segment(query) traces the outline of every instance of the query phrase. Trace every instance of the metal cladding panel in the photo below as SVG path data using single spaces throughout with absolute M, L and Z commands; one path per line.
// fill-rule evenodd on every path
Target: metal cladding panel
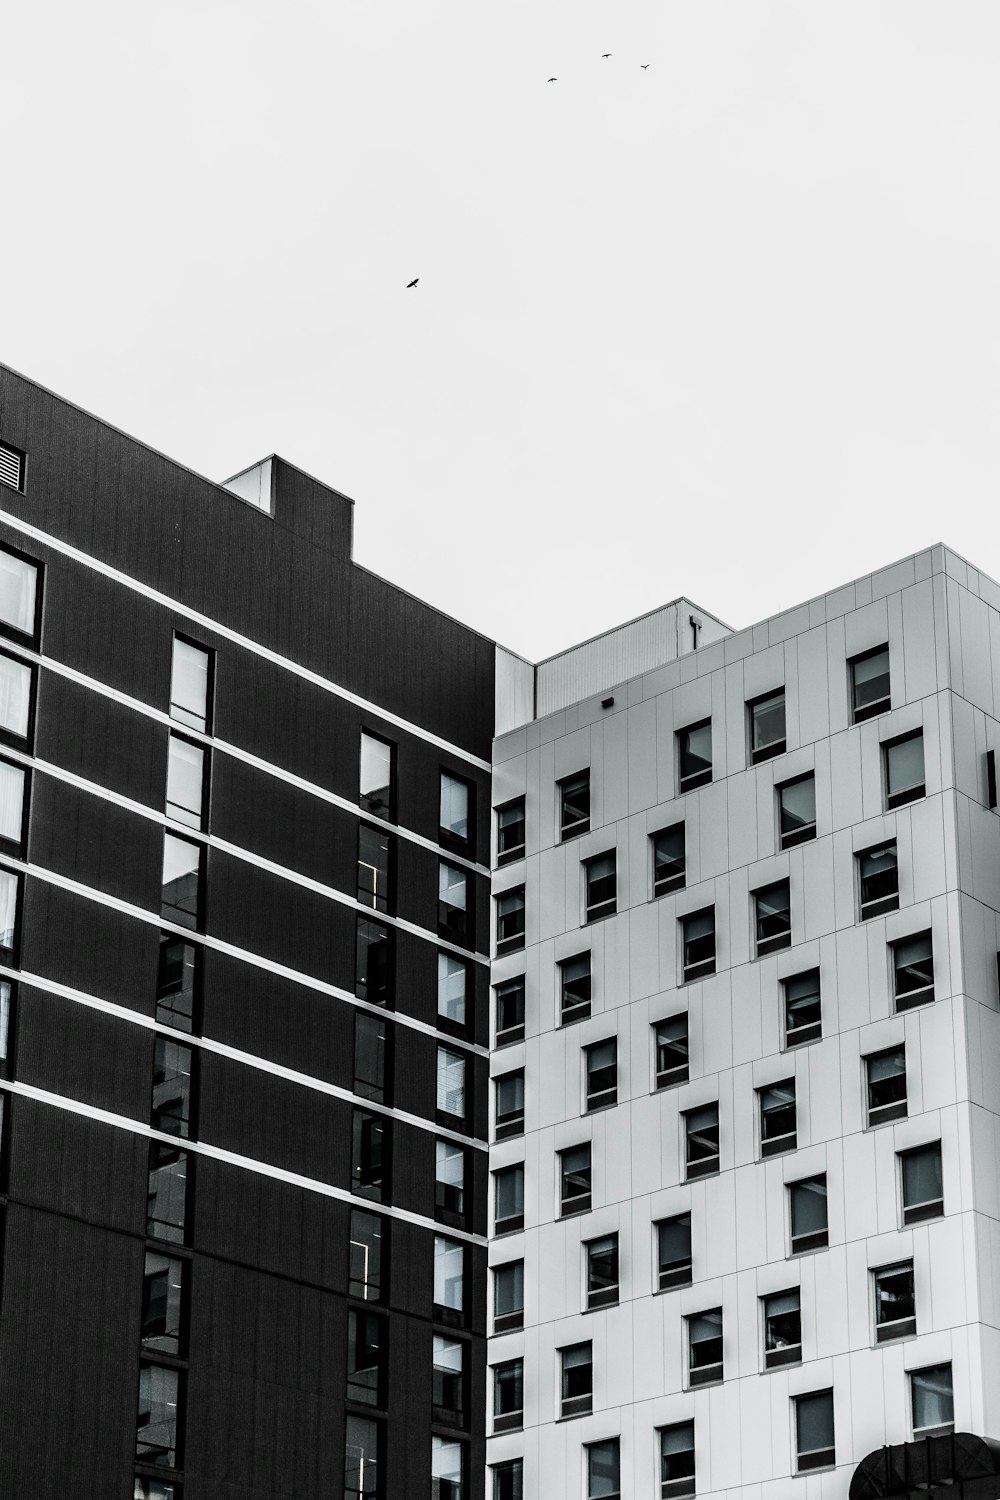
M 495 718 L 495 735 L 502 735 L 532 720 L 535 712 L 535 667 L 517 655 L 498 646 L 496 651 Z
M 147 1123 L 149 1119 L 154 1040 L 150 1029 L 136 1025 L 123 1025 L 119 1019 L 23 983 L 18 991 L 17 1075 L 23 1082 L 79 1102 Z

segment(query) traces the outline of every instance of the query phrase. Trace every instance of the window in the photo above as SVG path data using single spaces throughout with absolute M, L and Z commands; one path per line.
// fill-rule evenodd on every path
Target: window
M 496 809 L 497 831 L 497 865 L 501 866 L 523 857 L 525 852 L 525 799 L 521 797 Z
M 162 934 L 160 940 L 155 1020 L 182 1032 L 191 1033 L 195 1028 L 194 1022 L 198 991 L 200 948 L 179 938 Z
M 174 1356 L 182 1355 L 184 1336 L 183 1315 L 185 1261 L 147 1251 L 145 1257 L 141 1330 L 142 1345 L 144 1349 Z
M 439 1018 L 461 1027 L 465 1027 L 468 980 L 468 967 L 465 961 L 450 954 L 440 952 L 437 959 L 438 977 L 438 1000 L 437 1009 Z
M 524 1319 L 524 1260 L 517 1260 L 495 1267 L 493 1271 L 494 1305 L 494 1333 L 498 1334 L 523 1328 Z
M 161 900 L 161 916 L 177 925 L 194 930 L 200 926 L 201 846 L 165 832 Z
M 681 823 L 651 835 L 653 858 L 653 894 L 655 898 L 684 887 L 686 874 L 685 825 Z
M 463 1449 L 460 1443 L 432 1436 L 432 1472 L 431 1500 L 462 1500 L 463 1488 Z
M 439 888 L 438 927 L 441 934 L 455 942 L 466 943 L 472 939 L 472 912 L 469 907 L 469 881 L 467 872 L 442 861 L 439 866 Z
M 525 1029 L 525 980 L 523 975 L 495 987 L 495 1046 L 500 1047 L 512 1044 L 524 1039 Z
M 617 1305 L 619 1298 L 619 1245 L 617 1232 L 586 1242 L 584 1246 L 586 1274 L 586 1307 L 588 1311 L 606 1306 Z
M 922 798 L 925 794 L 923 736 L 922 729 L 905 736 L 883 744 L 886 804 L 890 810 Z
M 0 652 L 0 730 L 9 741 L 21 741 L 28 738 L 32 719 L 33 689 L 33 671 L 28 665 L 4 652 Z
M 151 1126 L 155 1130 L 182 1138 L 188 1137 L 191 1129 L 191 1079 L 193 1063 L 193 1055 L 191 1047 L 158 1033 L 155 1037 L 151 1109 Z
M 867 1123 L 870 1127 L 907 1117 L 907 1095 L 905 1046 L 901 1045 L 869 1056 L 865 1060 L 867 1091 Z
M 565 1025 L 590 1017 L 592 988 L 591 955 L 588 951 L 559 962 L 560 984 L 560 1024 Z
M 383 1222 L 378 1216 L 352 1208 L 350 1220 L 349 1257 L 349 1295 L 363 1300 L 377 1302 L 383 1300 L 382 1262 L 383 1258 Z
M 902 1188 L 903 1224 L 907 1225 L 938 1217 L 944 1214 L 941 1145 L 939 1141 L 930 1145 L 900 1153 L 901 1184 Z
M 205 756 L 203 748 L 172 733 L 169 737 L 166 795 L 166 813 L 171 818 L 199 830 L 203 827 Z
M 896 843 L 863 851 L 857 856 L 858 861 L 860 888 L 860 916 L 863 921 L 899 908 L 898 865 Z
M 436 1334 L 433 1337 L 432 1362 L 432 1392 L 433 1420 L 447 1425 L 465 1425 L 465 1410 L 464 1345 L 462 1341 Z
M 392 821 L 393 816 L 394 770 L 394 748 L 391 744 L 363 731 L 360 742 L 359 802 L 363 811 L 372 816 L 387 821 Z
M 561 1393 L 560 1418 L 568 1418 L 591 1413 L 593 1401 L 593 1376 L 592 1343 L 586 1342 L 564 1348 L 559 1351 L 561 1368 Z
M 381 923 L 359 915 L 357 921 L 355 991 L 357 997 L 373 1004 L 388 1005 L 392 997 L 392 953 L 390 929 Z
M 679 772 L 679 792 L 684 793 L 712 781 L 712 735 L 711 720 L 707 719 L 699 723 L 679 731 L 677 735 Z
M 688 1365 L 689 1385 L 694 1386 L 717 1382 L 723 1380 L 723 1316 L 721 1307 L 687 1317 L 689 1360 Z
M 779 813 L 779 848 L 787 849 L 816 837 L 816 798 L 815 777 L 813 772 L 777 786 Z
M 349 1401 L 381 1408 L 386 1406 L 387 1346 L 387 1332 L 385 1320 L 382 1316 L 365 1310 L 350 1309 L 348 1317 L 347 1370 L 346 1394 Z
M 168 1467 L 177 1467 L 179 1462 L 179 1412 L 181 1407 L 183 1374 L 178 1370 L 142 1362 L 140 1367 L 136 1438 L 136 1457 L 143 1462 Z
M 716 950 L 714 906 L 687 915 L 681 918 L 682 938 L 682 982 L 688 982 L 716 973 Z
M 755 764 L 784 753 L 786 746 L 786 717 L 785 688 L 778 690 L 752 701 L 747 704 L 749 719 L 751 762 Z
M 951 1433 L 954 1426 L 954 1408 L 951 1364 L 943 1364 L 911 1372 L 910 1377 L 913 1429 L 915 1439 L 928 1436 Z
M 658 1090 L 689 1080 L 689 1045 L 687 1013 L 681 1013 L 654 1024 L 655 1048 L 655 1086 Z
M 181 1500 L 181 1487 L 168 1478 L 154 1478 L 136 1474 L 134 1481 L 133 1500 Z
M 493 1367 L 493 1429 L 495 1433 L 522 1428 L 523 1422 L 523 1360 L 519 1358 L 499 1363 Z
M 802 1359 L 800 1293 L 798 1287 L 787 1291 L 766 1296 L 762 1300 L 764 1343 L 764 1360 L 765 1370 L 800 1363 Z
M 188 1167 L 188 1153 L 164 1142 L 150 1140 L 149 1156 L 146 1233 L 151 1237 L 174 1243 L 184 1243 L 185 1235 Z
M 796 1115 L 796 1090 L 794 1078 L 760 1089 L 758 1095 L 760 1112 L 761 1156 L 765 1157 L 796 1149 L 797 1144 Z
M 753 896 L 755 913 L 757 957 L 789 947 L 791 943 L 790 887 L 787 879 L 756 891 Z
M 684 1422 L 659 1429 L 660 1471 L 660 1500 L 680 1500 L 684 1497 L 692 1496 L 696 1493 L 695 1474 L 694 1422 Z
M 459 1144 L 438 1139 L 435 1143 L 435 1206 L 439 1212 L 457 1215 L 464 1215 L 465 1181 L 465 1151 Z
M 170 692 L 170 718 L 204 733 L 210 732 L 211 653 L 175 635 L 173 641 L 172 666 Z
M 886 711 L 891 707 L 889 653 L 888 645 L 884 645 L 850 660 L 852 707 L 853 723 L 859 723 Z
M 352 1148 L 352 1192 L 377 1202 L 389 1199 L 390 1138 L 390 1120 L 356 1108 L 353 1113 Z
M 692 1269 L 691 1213 L 683 1213 L 658 1222 L 655 1226 L 657 1243 L 657 1290 L 664 1291 L 691 1284 L 693 1278 Z
M 788 1189 L 790 1209 L 791 1253 L 795 1254 L 828 1246 L 828 1212 L 826 1176 L 824 1174 L 789 1184 Z
M 524 1133 L 524 1069 L 519 1069 L 498 1077 L 494 1079 L 495 1102 L 495 1137 L 497 1140 Z
M 818 1039 L 822 1034 L 820 976 L 818 969 L 790 977 L 783 981 L 785 1042 L 789 1047 Z
M 31 561 L 4 548 L 0 548 L 0 629 L 31 638 L 37 637 L 39 590 L 39 567 Z M 3 445 L 0 445 L 0 478 L 2 478 L 3 460 Z
M 382 1019 L 358 1010 L 355 1015 L 354 1034 L 354 1069 L 353 1092 L 360 1097 L 383 1103 L 391 1103 L 391 1033 Z
M 558 783 L 560 795 L 560 835 L 562 842 L 590 831 L 590 770 L 584 770 Z
M 437 1078 L 436 1107 L 439 1112 L 464 1119 L 466 1111 L 465 1086 L 466 1061 L 464 1056 L 440 1045 L 437 1050 Z
M 358 824 L 358 851 L 356 895 L 359 903 L 379 912 L 385 913 L 391 910 L 391 893 L 390 888 L 392 853 L 392 836 L 384 831 L 363 823 Z
M 441 1311 L 460 1315 L 464 1310 L 464 1249 L 462 1244 L 442 1236 L 434 1235 L 434 1280 L 433 1299 L 436 1317 L 440 1317 Z
M 878 1268 L 872 1271 L 874 1297 L 875 1331 L 876 1343 L 882 1343 L 916 1334 L 916 1322 L 914 1269 L 912 1260 Z
M 22 450 L 17 449 L 6 443 L 0 443 L 0 482 L 8 485 L 19 492 L 23 491 L 25 465 L 25 455 Z
M 592 1170 L 591 1159 L 591 1146 L 589 1142 L 559 1152 L 560 1174 L 560 1215 L 564 1217 L 589 1211 L 591 1207 Z
M 686 1178 L 690 1180 L 717 1173 L 719 1169 L 719 1115 L 717 1102 L 686 1112 L 682 1115 L 685 1137 Z
M 2 1066 L 8 1058 L 8 1043 L 10 1034 L 11 1012 L 13 997 L 13 987 L 10 981 L 0 979 L 0 1072 L 5 1071 Z
M 345 1469 L 344 1492 L 345 1500 L 381 1500 L 382 1491 L 379 1480 L 379 1461 L 378 1456 L 380 1432 L 379 1425 L 373 1420 L 348 1413 L 346 1418 L 345 1437 Z
M 833 1391 L 824 1391 L 795 1398 L 796 1460 L 798 1473 L 835 1465 Z
M 522 1230 L 524 1221 L 524 1163 L 519 1163 L 493 1172 L 494 1190 L 494 1233 L 498 1235 Z
M 497 895 L 495 899 L 496 917 L 496 951 L 498 955 L 523 948 L 525 939 L 525 887 L 520 886 Z
M 611 851 L 584 861 L 586 921 L 591 922 L 613 914 L 617 911 L 616 882 L 616 851 Z
M 20 852 L 24 830 L 24 814 L 26 787 L 26 770 L 19 765 L 0 759 L 0 840 L 12 847 L 10 852 Z
M 523 1460 L 519 1458 L 495 1465 L 492 1470 L 493 1477 L 492 1500 L 523 1500 Z
M 617 1041 L 614 1038 L 584 1047 L 585 1078 L 585 1109 L 589 1112 L 617 1104 Z
M 935 999 L 932 938 L 931 933 L 927 932 L 896 942 L 892 946 L 893 991 L 896 1011 L 901 1012 L 932 1001 Z
M 587 1445 L 587 1500 L 620 1500 L 620 1441 L 618 1437 Z
M 0 961 L 10 964 L 14 963 L 17 941 L 17 925 L 19 894 L 19 880 L 10 870 L 0 870 Z
M 470 837 L 470 788 L 468 783 L 447 772 L 442 772 L 440 780 L 440 800 L 439 823 L 441 837 L 466 845 Z

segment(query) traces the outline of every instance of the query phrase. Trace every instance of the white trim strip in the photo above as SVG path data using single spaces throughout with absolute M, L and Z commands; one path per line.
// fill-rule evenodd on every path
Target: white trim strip
M 218 1055 L 325 1095 L 337 1098 L 415 1127 L 435 1136 L 484 1152 L 488 1152 L 488 1143 L 477 1138 L 464 1135 L 420 1116 L 373 1101 L 327 1081 L 201 1035 L 184 1032 L 137 1011 L 47 978 L 0 964 L 0 976 L 18 983 L 19 987 L 44 991 L 177 1041 Z M 394 1021 L 394 1012 L 378 1011 L 384 1020 Z
M 139 1121 L 88 1105 L 15 1080 L 0 1079 L 0 1090 L 79 1115 L 176 1148 L 213 1159 L 347 1203 L 370 1212 L 402 1220 L 446 1237 L 485 1247 L 488 1243 L 485 1237 L 439 1224 L 434 1220 L 395 1206 L 378 1203 L 329 1184 L 196 1140 L 183 1139 L 154 1130 Z
M 451 753 L 482 770 L 492 772 L 491 763 L 413 723 L 342 687 L 301 665 L 221 624 L 44 531 L 1 509 L 0 519 L 21 533 L 166 608 L 185 619 L 336 696 L 425 741 Z
M 369 1013 L 380 1016 L 391 1015 L 395 1022 L 474 1055 L 488 1057 L 490 1049 L 461 1038 L 446 1035 L 419 1019 L 372 1004 L 337 986 L 204 933 L 195 932 L 170 921 L 153 912 L 97 890 L 43 867 L 0 853 L 0 866 L 13 869 L 115 910 L 183 939 L 226 954 L 261 970 L 278 975 L 311 990 L 345 1001 Z

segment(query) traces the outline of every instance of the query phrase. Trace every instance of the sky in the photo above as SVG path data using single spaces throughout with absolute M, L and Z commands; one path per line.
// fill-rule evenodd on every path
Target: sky
M 738 628 L 939 540 L 1000 578 L 1000 6 L 989 0 L 375 0 L 34 0 L 5 14 L 4 37 L 0 360 L 217 481 L 274 451 L 355 499 L 355 559 L 534 661 L 683 594 Z

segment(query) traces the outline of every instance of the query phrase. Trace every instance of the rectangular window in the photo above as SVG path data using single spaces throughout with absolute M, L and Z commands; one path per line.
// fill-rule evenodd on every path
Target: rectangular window
M 592 1179 L 591 1146 L 589 1142 L 559 1152 L 560 1174 L 560 1216 L 565 1217 L 589 1211 L 591 1206 Z
M 919 730 L 883 744 L 884 768 L 887 809 L 893 809 L 924 797 L 925 787 L 923 732 Z
M 493 1172 L 494 1192 L 494 1231 L 496 1235 L 520 1231 L 524 1223 L 524 1163 L 519 1163 Z
M 458 1442 L 448 1440 L 434 1435 L 432 1439 L 431 1468 L 431 1500 L 463 1500 L 463 1446 Z
M 434 1235 L 434 1288 L 433 1297 L 435 1316 L 439 1316 L 437 1309 L 456 1315 L 464 1312 L 464 1248 L 462 1244 L 442 1236 Z
M 452 1426 L 465 1426 L 465 1397 L 464 1342 L 435 1333 L 433 1337 L 432 1358 L 432 1420 Z
M 183 927 L 195 930 L 199 928 L 201 917 L 201 904 L 200 895 L 202 854 L 200 845 L 165 832 L 161 898 L 161 917 Z
M 858 862 L 860 889 L 860 919 L 865 920 L 898 909 L 899 905 L 898 864 L 896 843 L 889 844 L 860 852 L 857 857 Z
M 198 996 L 200 948 L 182 939 L 163 934 L 160 939 L 155 1020 L 187 1034 L 195 1030 L 195 1012 Z
M 657 1239 L 657 1286 L 660 1292 L 691 1284 L 693 1278 L 691 1220 L 691 1213 L 684 1213 L 658 1222 L 655 1226 Z
M 876 1343 L 882 1343 L 916 1334 L 915 1286 L 913 1261 L 904 1262 L 875 1269 L 872 1273 L 874 1297 L 875 1329 Z
M 495 1139 L 499 1140 L 524 1133 L 524 1069 L 519 1069 L 494 1078 L 495 1110 Z
M 190 1047 L 161 1034 L 155 1036 L 151 1108 L 151 1125 L 154 1130 L 186 1139 L 191 1132 L 191 1108 L 193 1053 Z
M 515 1043 L 524 1039 L 525 1031 L 525 979 L 523 975 L 495 987 L 495 1046 L 501 1047 Z
M 175 635 L 173 641 L 169 712 L 172 719 L 207 734 L 210 730 L 211 653 Z
M 181 1500 L 181 1487 L 169 1479 L 153 1478 L 136 1474 L 134 1481 L 133 1500 Z
M 387 1348 L 387 1329 L 385 1319 L 379 1314 L 350 1308 L 348 1317 L 347 1372 L 346 1394 L 349 1401 L 381 1408 L 386 1406 Z
M 367 1301 L 378 1302 L 383 1300 L 382 1266 L 383 1262 L 383 1223 L 379 1217 L 358 1209 L 352 1209 L 350 1218 L 349 1259 L 349 1295 Z
M 523 1459 L 517 1458 L 493 1466 L 492 1500 L 523 1500 Z
M 760 1112 L 761 1156 L 765 1157 L 796 1149 L 797 1144 L 795 1079 L 792 1078 L 758 1090 Z
M 0 1065 L 6 1062 L 8 1055 L 8 1044 L 10 1033 L 12 1004 L 13 1000 L 13 986 L 8 980 L 0 980 Z
M 587 952 L 564 960 L 559 963 L 560 997 L 560 1024 L 565 1025 L 590 1017 L 592 989 L 591 954 Z
M 354 1066 L 353 1091 L 357 1096 L 380 1103 L 391 1104 L 391 1060 L 392 1034 L 384 1020 L 359 1010 L 355 1015 L 354 1034 Z
M 560 802 L 560 835 L 562 842 L 590 831 L 590 775 L 589 768 L 559 782 Z
M 682 1500 L 696 1493 L 696 1482 L 694 1431 L 694 1422 L 685 1422 L 661 1428 L 658 1432 L 660 1457 L 660 1500 Z
M 494 1333 L 498 1334 L 523 1328 L 524 1319 L 524 1260 L 517 1260 L 495 1267 L 493 1271 L 494 1303 Z
M 391 892 L 390 888 L 393 841 L 389 833 L 366 824 L 358 823 L 357 899 L 361 904 L 379 912 L 386 913 L 391 910 Z
M 617 1080 L 617 1041 L 613 1038 L 584 1047 L 585 1083 L 585 1107 L 587 1112 L 595 1111 L 618 1103 Z
M 389 1180 L 390 1156 L 390 1120 L 380 1115 L 375 1115 L 356 1108 L 353 1112 L 352 1147 L 352 1190 L 355 1194 L 379 1202 L 388 1200 L 390 1195 Z
M 762 1299 L 764 1342 L 764 1360 L 765 1370 L 802 1362 L 800 1292 L 798 1287 L 787 1291 L 767 1296 Z
M 5 548 L 0 548 L 0 629 L 33 639 L 37 636 L 39 582 L 39 569 L 37 565 Z M 2 445 L 0 445 L 0 465 L 2 465 Z
M 493 1367 L 493 1429 L 495 1433 L 520 1429 L 523 1424 L 523 1360 L 519 1358 L 499 1363 Z
M 685 825 L 680 823 L 651 835 L 651 842 L 653 858 L 653 897 L 657 898 L 672 891 L 684 888 L 686 875 Z
M 179 1415 L 181 1407 L 183 1374 L 178 1370 L 142 1362 L 140 1366 L 136 1436 L 136 1457 L 143 1462 L 171 1468 L 178 1467 L 180 1460 L 179 1437 Z
M 0 729 L 9 741 L 22 741 L 28 738 L 31 725 L 33 693 L 33 672 L 30 666 L 4 652 L 0 652 Z
M 439 889 L 438 928 L 441 935 L 463 945 L 472 941 L 472 913 L 469 903 L 469 878 L 466 871 L 441 861 L 439 865 Z
M 892 950 L 893 991 L 896 1012 L 902 1012 L 923 1004 L 933 1002 L 935 997 L 932 937 L 930 931 L 893 943 Z
M 790 883 L 786 880 L 774 884 L 753 893 L 755 920 L 757 957 L 789 947 L 792 941 L 790 903 Z
M 586 1445 L 587 1463 L 587 1500 L 620 1500 L 620 1440 L 617 1437 Z
M 522 796 L 496 809 L 497 831 L 497 865 L 501 866 L 523 857 L 525 853 L 525 800 Z
M 779 845 L 781 849 L 787 849 L 816 838 L 816 791 L 814 774 L 810 773 L 776 787 L 779 807 Z
M 11 762 L 0 759 L 0 840 L 12 847 L 12 851 L 20 852 L 24 829 L 24 813 L 26 786 L 26 772 L 24 768 Z
M 908 1225 L 942 1216 L 944 1212 L 942 1158 L 940 1141 L 899 1154 L 902 1190 L 903 1224 Z
M 522 949 L 525 942 L 525 887 L 519 886 L 495 896 L 496 926 L 496 951 L 498 956 L 505 953 Z
M 835 1457 L 833 1391 L 824 1391 L 794 1398 L 795 1412 L 797 1471 L 802 1472 L 833 1466 Z
M 373 1420 L 348 1413 L 346 1418 L 345 1437 L 345 1469 L 344 1492 L 345 1500 L 382 1500 L 379 1459 L 380 1435 L 379 1425 Z
M 594 921 L 616 913 L 617 907 L 616 852 L 612 851 L 584 861 L 586 922 Z
M 683 793 L 712 782 L 712 734 L 711 719 L 706 720 L 679 731 L 677 735 L 679 773 L 679 792 Z
M 723 1379 L 723 1315 L 721 1307 L 687 1317 L 689 1360 L 689 1386 L 697 1386 L 718 1382 Z
M 818 969 L 783 979 L 784 1005 L 785 1043 L 789 1047 L 818 1039 L 822 1034 L 820 975 Z
M 437 1010 L 439 1018 L 461 1027 L 465 1027 L 468 983 L 468 967 L 465 961 L 450 954 L 440 952 L 437 959 L 438 977 L 438 999 Z
M 716 973 L 716 946 L 714 906 L 687 915 L 681 918 L 682 938 L 682 981 L 687 982 Z
M 435 1144 L 435 1207 L 439 1212 L 460 1216 L 464 1214 L 465 1200 L 465 1151 L 459 1144 L 438 1139 Z
M 888 645 L 883 645 L 850 660 L 850 665 L 853 722 L 858 723 L 887 711 L 891 707 L 889 652 Z
M 784 687 L 748 703 L 751 758 L 751 763 L 755 764 L 784 753 L 786 746 L 786 714 L 785 691 Z
M 437 1047 L 437 1076 L 436 1107 L 438 1111 L 464 1120 L 466 1110 L 465 1084 L 466 1064 L 465 1056 L 441 1045 Z
M 586 1307 L 588 1311 L 617 1304 L 619 1300 L 620 1273 L 619 1268 L 619 1240 L 616 1232 L 585 1243 L 584 1247 L 586 1270 Z
M 447 772 L 441 772 L 440 784 L 439 830 L 442 838 L 466 845 L 470 837 L 470 788 L 467 782 Z
M 951 1433 L 954 1427 L 954 1409 L 952 1375 L 952 1368 L 949 1363 L 910 1372 L 913 1429 L 914 1439 Z
M 394 746 L 377 737 L 362 731 L 360 741 L 359 800 L 362 810 L 369 815 L 387 821 L 393 821 L 394 783 Z
M 381 923 L 359 915 L 357 919 L 355 992 L 358 998 L 379 1005 L 387 1005 L 391 1002 L 393 990 L 392 949 L 391 930 Z
M 171 733 L 168 744 L 168 760 L 165 810 L 168 816 L 195 829 L 202 829 L 204 825 L 203 816 L 205 765 L 205 755 L 202 747 Z
M 188 1166 L 188 1153 L 168 1143 L 151 1140 L 149 1154 L 146 1233 L 151 1237 L 174 1243 L 185 1243 Z
M 0 961 L 13 965 L 16 953 L 19 886 L 18 877 L 8 870 L 0 870 Z
M 657 1090 L 688 1081 L 689 1075 L 688 1013 L 681 1013 L 654 1024 L 655 1046 L 655 1086 Z
M 683 1113 L 682 1117 L 685 1139 L 686 1180 L 692 1180 L 719 1172 L 719 1115 L 717 1102 Z
M 185 1261 L 147 1251 L 145 1255 L 141 1333 L 142 1346 L 146 1350 L 177 1356 L 184 1354 L 184 1295 Z
M 591 1413 L 593 1404 L 593 1370 L 592 1343 L 586 1342 L 559 1349 L 561 1369 L 561 1391 L 560 1416 L 565 1419 Z
M 791 1237 L 791 1253 L 796 1254 L 828 1246 L 829 1235 L 826 1174 L 794 1182 L 788 1185 Z
M 865 1057 L 867 1093 L 867 1123 L 870 1127 L 906 1117 L 908 1112 L 907 1097 L 905 1046 L 902 1045 Z

